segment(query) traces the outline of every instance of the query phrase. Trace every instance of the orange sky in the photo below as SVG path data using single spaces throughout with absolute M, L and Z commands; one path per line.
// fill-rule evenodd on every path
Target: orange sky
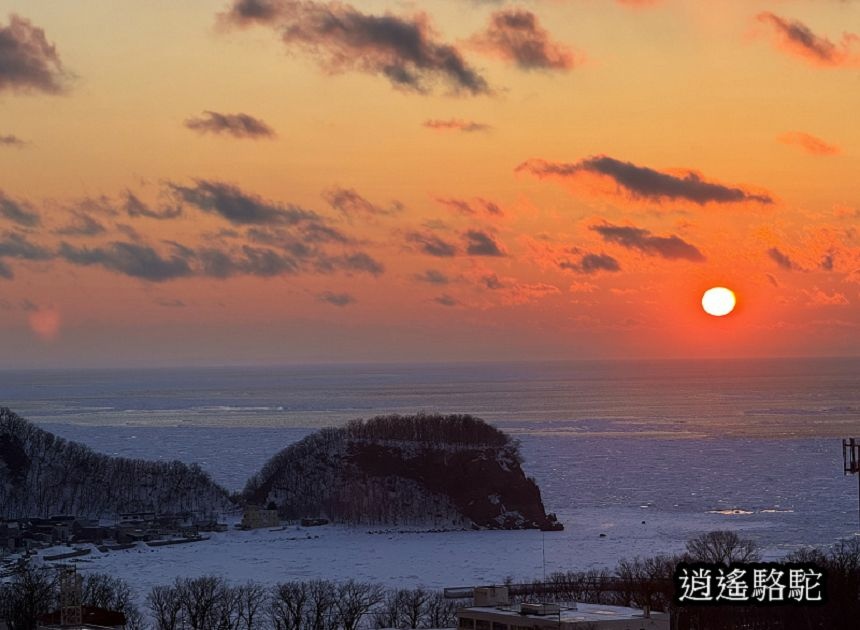
M 860 3 L 811 0 L 749 1 L 492 0 L 364 1 L 223 0 L 184 2 L 7 0 L 0 18 L 0 348 L 0 367 L 29 366 L 676 357 L 851 355 L 860 354 L 860 151 Z M 698 306 L 703 290 L 718 284 L 736 289 L 739 308 L 725 319 L 710 318 Z

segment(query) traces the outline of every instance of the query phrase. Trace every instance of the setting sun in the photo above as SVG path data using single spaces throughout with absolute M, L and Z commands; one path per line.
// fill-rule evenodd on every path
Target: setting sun
M 702 301 L 702 306 L 705 312 L 713 316 L 719 317 L 724 316 L 732 312 L 736 304 L 736 297 L 733 291 L 724 287 L 715 287 L 708 290 L 703 294 Z

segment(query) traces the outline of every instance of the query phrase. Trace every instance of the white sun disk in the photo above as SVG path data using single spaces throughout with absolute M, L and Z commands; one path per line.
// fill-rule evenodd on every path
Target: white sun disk
M 727 288 L 723 287 L 714 287 L 704 292 L 702 299 L 702 306 L 705 312 L 713 316 L 720 317 L 724 316 L 732 312 L 736 304 L 736 298 L 734 292 Z

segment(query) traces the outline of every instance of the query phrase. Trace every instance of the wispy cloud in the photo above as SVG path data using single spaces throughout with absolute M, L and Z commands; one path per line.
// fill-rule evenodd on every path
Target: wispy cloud
M 28 144 L 25 141 L 15 135 L 11 134 L 4 135 L 0 135 L 0 146 L 3 146 L 17 148 L 22 148 Z
M 197 179 L 194 186 L 185 186 L 173 183 L 169 186 L 181 201 L 192 205 L 205 212 L 218 215 L 235 225 L 291 225 L 307 221 L 316 221 L 320 219 L 316 213 L 294 206 L 282 206 L 273 202 L 267 201 L 256 195 L 244 192 L 234 185 L 219 181 Z
M 494 237 L 486 232 L 479 230 L 468 230 L 463 235 L 466 241 L 466 253 L 471 256 L 478 256 L 501 257 L 506 255 L 505 251 L 501 244 L 496 241 Z
M 753 193 L 741 188 L 707 181 L 698 173 L 688 170 L 678 175 L 641 166 L 603 155 L 597 155 L 572 163 L 551 162 L 539 159 L 531 159 L 519 165 L 516 170 L 530 173 L 539 178 L 572 178 L 582 174 L 591 174 L 609 178 L 623 191 L 633 198 L 650 200 L 655 202 L 674 201 L 687 201 L 700 205 L 711 203 L 724 204 L 728 203 L 751 202 L 770 204 L 774 201 L 769 195 Z
M 33 209 L 31 205 L 23 201 L 18 201 L 7 196 L 0 189 L 0 217 L 4 218 L 25 227 L 35 227 L 39 225 L 41 221 L 40 215 Z
M 495 202 L 479 197 L 469 200 L 454 198 L 449 198 L 437 197 L 436 201 L 442 205 L 460 214 L 468 216 L 481 215 L 485 215 L 491 217 L 502 217 L 504 213 L 500 206 Z
M 569 70 L 578 62 L 572 50 L 568 47 L 553 41 L 547 30 L 541 26 L 535 14 L 524 9 L 504 9 L 493 13 L 490 17 L 490 22 L 485 31 L 473 37 L 472 41 L 478 49 L 490 55 L 499 57 L 514 64 L 522 70 Z
M 80 211 L 72 211 L 72 221 L 66 225 L 55 230 L 56 234 L 68 236 L 94 236 L 106 232 L 104 225 L 87 213 Z
M 277 133 L 266 123 L 260 119 L 244 113 L 226 114 L 210 111 L 204 111 L 201 115 L 187 119 L 184 123 L 184 127 L 200 133 L 225 134 L 238 138 L 247 139 L 274 138 Z
M 28 20 L 12 13 L 8 25 L 0 26 L 0 91 L 42 92 L 54 94 L 64 91 L 69 77 L 62 64 L 55 46 L 47 40 L 44 30 L 35 26 Z
M 423 253 L 437 257 L 454 257 L 457 253 L 457 249 L 455 245 L 429 232 L 410 232 L 406 234 L 406 241 L 418 247 Z
M 601 271 L 612 272 L 617 272 L 621 270 L 620 263 L 613 257 L 604 253 L 597 254 L 591 253 L 586 253 L 577 261 L 564 260 L 559 263 L 560 268 L 584 274 L 593 274 Z
M 459 300 L 448 294 L 443 294 L 434 298 L 434 302 L 440 305 L 447 307 L 452 307 L 456 306 L 460 304 Z
M 0 258 L 6 257 L 34 261 L 49 260 L 52 256 L 50 250 L 29 240 L 25 235 L 17 232 L 6 232 L 0 239 Z
M 423 122 L 423 127 L 439 131 L 455 131 L 468 133 L 489 131 L 493 128 L 490 125 L 478 122 L 454 118 L 444 120 L 440 119 L 429 119 Z
M 318 301 L 340 307 L 344 307 L 354 303 L 357 301 L 355 297 L 347 293 L 337 293 L 326 291 L 317 295 Z
M 413 275 L 413 277 L 416 281 L 430 284 L 441 285 L 445 285 L 450 283 L 450 278 L 445 274 L 437 270 L 429 269 L 421 273 Z
M 133 218 L 142 217 L 164 220 L 174 219 L 182 215 L 182 207 L 177 205 L 155 210 L 130 191 L 126 191 L 122 203 L 123 208 L 128 216 Z
M 786 19 L 770 12 L 762 12 L 757 15 L 757 20 L 769 26 L 774 33 L 777 43 L 784 51 L 813 65 L 829 67 L 846 66 L 857 67 L 860 63 L 860 36 L 853 33 L 845 33 L 838 44 L 823 36 L 817 35 L 805 24 L 797 20 Z
M 83 247 L 79 248 L 64 242 L 59 247 L 59 256 L 71 263 L 84 266 L 99 265 L 107 269 L 129 276 L 155 282 L 160 282 L 192 275 L 193 271 L 189 263 L 188 256 L 184 251 L 164 256 L 149 246 L 125 242 L 114 242 L 102 247 L 87 248 Z
M 771 247 L 767 252 L 768 257 L 777 264 L 780 268 L 791 271 L 792 270 L 800 270 L 800 267 L 785 253 L 776 247 Z
M 331 73 L 354 71 L 383 76 L 395 87 L 416 92 L 428 92 L 435 83 L 444 83 L 454 92 L 476 95 L 490 93 L 490 88 L 485 78 L 469 64 L 455 46 L 438 40 L 426 14 L 403 17 L 388 13 L 379 15 L 365 13 L 348 4 L 340 2 L 320 2 L 309 0 L 235 0 L 230 10 L 220 16 L 220 22 L 239 26 L 266 25 L 276 30 L 287 48 L 301 51 L 317 59 L 323 69 Z
M 824 156 L 828 156 L 835 155 L 840 153 L 840 148 L 827 142 L 822 139 L 807 133 L 799 131 L 791 131 L 778 136 L 778 140 L 784 144 L 797 147 L 806 152 L 813 155 Z
M 675 235 L 667 236 L 655 236 L 649 230 L 632 226 L 621 226 L 608 224 L 593 225 L 589 228 L 596 232 L 607 242 L 614 243 L 629 249 L 637 250 L 647 255 L 660 257 L 672 260 L 681 259 L 700 263 L 706 259 L 699 249 Z
M 404 207 L 400 201 L 393 201 L 387 206 L 383 206 L 372 203 L 353 189 L 335 187 L 325 192 L 323 196 L 330 206 L 348 217 L 357 217 L 366 218 L 374 216 L 386 216 L 396 214 L 402 211 Z

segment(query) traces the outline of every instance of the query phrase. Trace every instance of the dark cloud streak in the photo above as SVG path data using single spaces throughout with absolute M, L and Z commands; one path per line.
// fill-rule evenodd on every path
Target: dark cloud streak
M 551 176 L 571 177 L 583 172 L 606 176 L 613 180 L 631 196 L 656 201 L 673 200 L 685 200 L 696 204 L 754 202 L 765 204 L 773 204 L 773 199 L 767 195 L 754 194 L 739 188 L 706 181 L 697 173 L 689 171 L 682 176 L 666 173 L 603 155 L 588 157 L 576 163 L 554 163 L 541 160 L 530 160 L 519 165 L 516 171 L 526 171 L 540 178 Z
M 607 242 L 614 243 L 626 248 L 637 250 L 647 255 L 656 256 L 672 260 L 682 259 L 694 262 L 702 262 L 706 259 L 699 249 L 675 235 L 668 236 L 654 236 L 649 230 L 631 226 L 618 226 L 609 224 L 592 225 L 590 229 L 598 233 Z
M 274 130 L 262 120 L 244 113 L 226 114 L 206 110 L 200 116 L 189 118 L 184 122 L 184 126 L 189 129 L 200 133 L 227 134 L 239 139 L 249 139 L 272 138 L 276 135 Z
M 353 6 L 339 2 L 318 2 L 310 0 L 235 0 L 230 10 L 219 17 L 222 23 L 235 26 L 266 25 L 276 29 L 287 48 L 300 50 L 316 58 L 326 71 L 336 73 L 350 70 L 386 77 L 393 86 L 410 91 L 427 92 L 432 84 L 442 80 L 455 92 L 476 95 L 490 93 L 488 81 L 469 65 L 455 46 L 438 41 L 425 14 L 408 17 L 401 17 L 388 13 L 377 15 L 363 13 Z

